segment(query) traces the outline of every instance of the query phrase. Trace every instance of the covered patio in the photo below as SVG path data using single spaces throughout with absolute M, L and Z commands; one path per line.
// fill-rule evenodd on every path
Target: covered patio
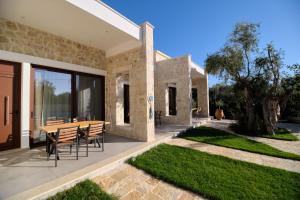
M 144 142 L 115 135 L 109 134 L 105 135 L 105 151 L 101 153 L 101 149 L 90 144 L 88 158 L 83 144 L 79 150 L 79 160 L 76 160 L 75 150 L 70 154 L 69 148 L 60 149 L 60 159 L 58 162 L 58 167 L 54 167 L 54 155 L 47 162 L 45 147 L 40 147 L 28 150 L 13 150 L 0 152 L 0 199 L 21 199 L 45 197 L 54 192 L 60 191 L 67 187 L 76 183 L 86 178 L 91 178 L 103 173 L 108 170 L 118 166 L 129 158 L 146 150 L 170 138 L 181 130 L 185 129 L 185 127 L 165 127 L 164 129 L 156 130 L 156 139 L 151 142 Z

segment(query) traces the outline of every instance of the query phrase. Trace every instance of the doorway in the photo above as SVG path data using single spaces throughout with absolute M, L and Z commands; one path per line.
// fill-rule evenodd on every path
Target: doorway
M 0 150 L 6 150 L 20 147 L 20 87 L 20 71 L 21 67 L 19 63 L 4 61 L 0 60 L 0 88 L 1 86 L 0 93 Z

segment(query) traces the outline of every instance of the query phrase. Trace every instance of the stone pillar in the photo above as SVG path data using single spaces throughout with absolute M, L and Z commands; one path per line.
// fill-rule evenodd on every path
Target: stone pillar
M 145 23 L 141 25 L 142 31 L 142 58 L 141 66 L 136 67 L 139 69 L 133 69 L 135 75 L 136 81 L 135 85 L 137 86 L 135 95 L 136 100 L 135 111 L 135 125 L 134 130 L 139 136 L 142 140 L 146 141 L 150 141 L 154 140 L 155 136 L 154 119 L 154 62 L 153 39 L 153 26 L 149 22 L 145 22 Z
M 208 75 L 205 71 L 205 76 L 199 79 L 199 82 L 197 84 L 198 101 L 198 105 L 202 108 L 202 112 L 203 117 L 209 117 L 209 94 L 208 79 Z

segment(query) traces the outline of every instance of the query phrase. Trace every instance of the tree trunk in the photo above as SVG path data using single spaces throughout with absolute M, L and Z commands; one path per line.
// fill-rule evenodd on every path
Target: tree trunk
M 269 134 L 275 134 L 276 127 L 278 119 L 278 117 L 279 103 L 277 99 L 271 98 L 266 97 L 263 101 L 262 105 L 263 107 L 263 118 L 265 126 L 266 129 Z
M 256 122 L 255 117 L 255 112 L 254 103 L 251 97 L 247 88 L 244 89 L 245 101 L 245 108 L 246 112 L 244 114 L 246 118 L 246 122 L 247 130 L 250 131 L 256 131 L 256 127 L 255 122 Z

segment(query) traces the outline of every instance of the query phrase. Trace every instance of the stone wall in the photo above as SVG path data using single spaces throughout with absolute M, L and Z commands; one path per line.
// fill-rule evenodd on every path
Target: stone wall
M 162 122 L 165 123 L 188 125 L 191 123 L 191 83 L 190 74 L 191 70 L 190 65 L 191 60 L 190 56 L 180 57 L 156 62 L 155 73 L 155 107 L 156 111 L 162 111 Z M 177 112 L 176 116 L 168 115 L 168 104 L 166 100 L 168 98 L 168 94 L 167 88 L 170 83 L 176 85 L 177 94 L 176 101 L 177 108 Z
M 7 19 L 0 18 L 0 50 L 4 50 L 39 57 L 55 60 L 63 62 L 87 66 L 100 69 L 105 69 L 105 55 L 104 51 L 94 48 L 83 45 L 64 38 L 26 26 L 19 23 L 14 22 L 6 20 Z
M 145 141 L 150 141 L 154 139 L 154 113 L 150 114 L 150 110 L 154 111 L 154 104 L 148 101 L 149 96 L 154 96 L 154 80 L 153 41 L 153 31 L 151 26 L 147 23 L 143 25 L 143 43 L 141 47 L 129 51 L 112 57 L 107 60 L 106 94 L 106 118 L 112 122 L 111 130 L 110 131 L 115 134 Z M 124 119 L 123 114 L 122 90 L 118 84 L 119 83 L 118 78 L 124 76 L 129 76 L 130 108 L 130 124 L 124 124 L 123 119 Z
M 198 107 L 201 107 L 201 116 L 204 117 L 209 117 L 209 96 L 208 81 L 208 77 L 207 72 L 204 77 L 195 79 L 192 80 L 192 86 L 197 89 Z

